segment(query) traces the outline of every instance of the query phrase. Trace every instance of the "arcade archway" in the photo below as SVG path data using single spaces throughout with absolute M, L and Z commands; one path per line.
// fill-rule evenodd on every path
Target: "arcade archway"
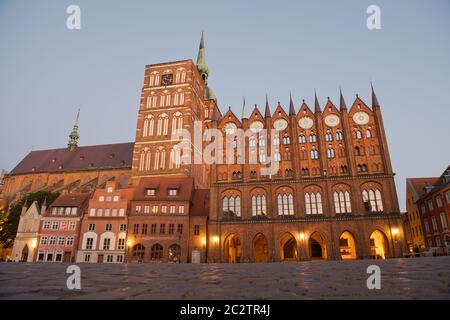
M 342 260 L 346 260 L 357 259 L 357 255 L 355 239 L 351 233 L 347 231 L 346 231 L 341 234 L 341 235 L 339 239 L 339 244 L 340 256 Z
M 370 241 L 371 257 L 375 259 L 384 259 L 388 258 L 388 241 L 386 236 L 383 232 L 379 230 L 375 230 L 371 235 L 370 237 Z
M 281 247 L 280 249 L 281 261 L 298 261 L 297 242 L 294 236 L 290 233 L 286 233 L 282 236 L 281 241 Z
M 225 256 L 225 262 L 230 263 L 240 263 L 241 259 L 241 244 L 239 239 L 236 235 L 232 234 L 228 236 L 227 236 L 224 243 Z
M 266 238 L 262 233 L 258 233 L 254 238 L 253 243 L 253 256 L 254 262 L 261 263 L 268 262 L 268 243 Z
M 315 232 L 310 236 L 309 241 L 309 246 L 310 256 L 311 260 L 323 260 L 327 259 L 327 254 L 326 241 L 324 237 L 319 233 Z

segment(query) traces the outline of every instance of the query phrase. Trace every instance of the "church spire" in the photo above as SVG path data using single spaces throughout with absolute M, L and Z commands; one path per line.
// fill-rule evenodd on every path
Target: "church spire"
M 242 116 L 242 119 L 248 119 L 247 114 L 245 99 L 245 95 L 243 98 Z
M 290 100 L 289 111 L 289 115 L 295 115 L 295 108 L 293 102 L 291 92 L 290 94 Z
M 268 118 L 266 117 L 271 117 L 270 106 L 269 108 L 268 97 L 266 93 L 265 111 L 265 117 Z
M 342 93 L 341 87 L 339 85 L 340 95 L 340 111 L 347 110 L 346 104 L 343 96 Z
M 314 90 L 315 96 L 315 113 L 321 113 L 321 109 L 317 98 L 316 89 Z
M 372 108 L 376 107 L 380 107 L 380 106 L 375 93 L 374 91 L 372 82 L 371 82 L 372 98 Z
M 205 84 L 207 84 L 207 81 L 209 72 L 208 67 L 206 63 L 205 51 L 204 40 L 204 31 L 202 30 L 201 38 L 199 48 L 197 59 L 197 63 L 196 64 L 199 71 L 203 80 L 204 80 Z
M 71 150 L 75 149 L 77 146 L 78 141 L 79 137 L 78 129 L 79 127 L 79 119 L 80 109 L 78 109 L 78 111 L 75 123 L 73 127 L 72 131 L 69 136 L 68 148 Z

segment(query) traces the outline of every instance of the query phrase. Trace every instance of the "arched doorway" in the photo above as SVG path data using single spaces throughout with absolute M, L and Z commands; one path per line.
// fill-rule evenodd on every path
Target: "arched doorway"
M 280 250 L 281 256 L 281 261 L 298 261 L 297 242 L 294 236 L 290 233 L 285 233 L 281 239 L 281 246 Z
M 239 239 L 236 235 L 232 234 L 226 238 L 224 243 L 225 257 L 225 261 L 228 263 L 240 263 L 241 257 L 241 244 Z
M 145 254 L 145 247 L 141 244 L 139 243 L 132 247 L 132 259 L 141 262 L 143 261 Z
M 356 245 L 355 240 L 353 236 L 350 232 L 346 231 L 341 234 L 339 241 L 340 256 L 342 260 L 348 260 L 355 259 L 357 258 Z
M 151 247 L 151 260 L 154 261 L 158 261 L 162 260 L 163 256 L 163 247 L 158 242 Z
M 19 261 L 23 262 L 27 262 L 29 252 L 28 245 L 26 244 L 23 249 L 22 251 L 21 260 Z
M 310 258 L 313 260 L 322 260 L 327 259 L 327 255 L 326 242 L 325 238 L 320 234 L 318 232 L 314 232 L 310 237 L 309 240 Z
M 169 255 L 168 257 L 170 262 L 174 262 L 177 263 L 181 262 L 181 247 L 177 244 L 172 244 L 169 248 Z
M 253 256 L 254 262 L 261 263 L 268 262 L 268 243 L 266 238 L 263 234 L 259 233 L 254 237 L 253 244 Z
M 379 230 L 375 230 L 371 235 L 370 237 L 370 241 L 371 257 L 375 259 L 384 259 L 388 258 L 388 243 L 387 238 L 384 233 Z

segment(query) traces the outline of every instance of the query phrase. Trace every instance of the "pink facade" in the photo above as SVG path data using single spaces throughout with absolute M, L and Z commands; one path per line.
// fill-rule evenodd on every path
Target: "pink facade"
M 88 204 L 89 194 L 66 194 L 59 196 L 42 216 L 40 223 L 35 261 L 40 262 L 74 262 L 77 249 L 78 249 L 79 234 L 81 225 L 81 220 L 83 213 L 86 209 Z

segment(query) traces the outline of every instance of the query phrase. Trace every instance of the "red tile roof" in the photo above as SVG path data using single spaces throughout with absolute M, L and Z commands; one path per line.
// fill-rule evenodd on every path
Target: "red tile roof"
M 194 186 L 194 181 L 192 177 L 166 177 L 162 178 L 152 177 L 145 177 L 140 179 L 139 183 L 136 188 L 133 200 L 178 200 L 191 201 L 193 196 Z M 179 185 L 177 196 L 169 196 L 168 190 L 175 185 Z M 146 189 L 151 189 L 156 188 L 155 195 L 151 196 L 146 196 Z
M 32 151 L 9 173 L 13 175 L 37 172 L 54 172 L 73 171 L 92 170 L 116 168 L 130 168 L 132 164 L 132 159 L 134 143 L 125 143 L 85 146 L 78 147 L 73 150 L 66 148 Z
M 87 208 L 90 197 L 90 193 L 70 193 L 66 194 L 62 194 L 53 202 L 44 215 L 47 216 L 51 215 L 52 207 L 76 207 L 78 208 L 76 216 L 81 216 L 86 208 Z
M 414 194 L 415 195 L 414 200 L 416 201 L 426 193 L 425 189 L 425 186 L 430 185 L 434 185 L 439 179 L 439 177 L 426 177 L 424 178 L 407 178 L 407 184 L 411 187 Z

